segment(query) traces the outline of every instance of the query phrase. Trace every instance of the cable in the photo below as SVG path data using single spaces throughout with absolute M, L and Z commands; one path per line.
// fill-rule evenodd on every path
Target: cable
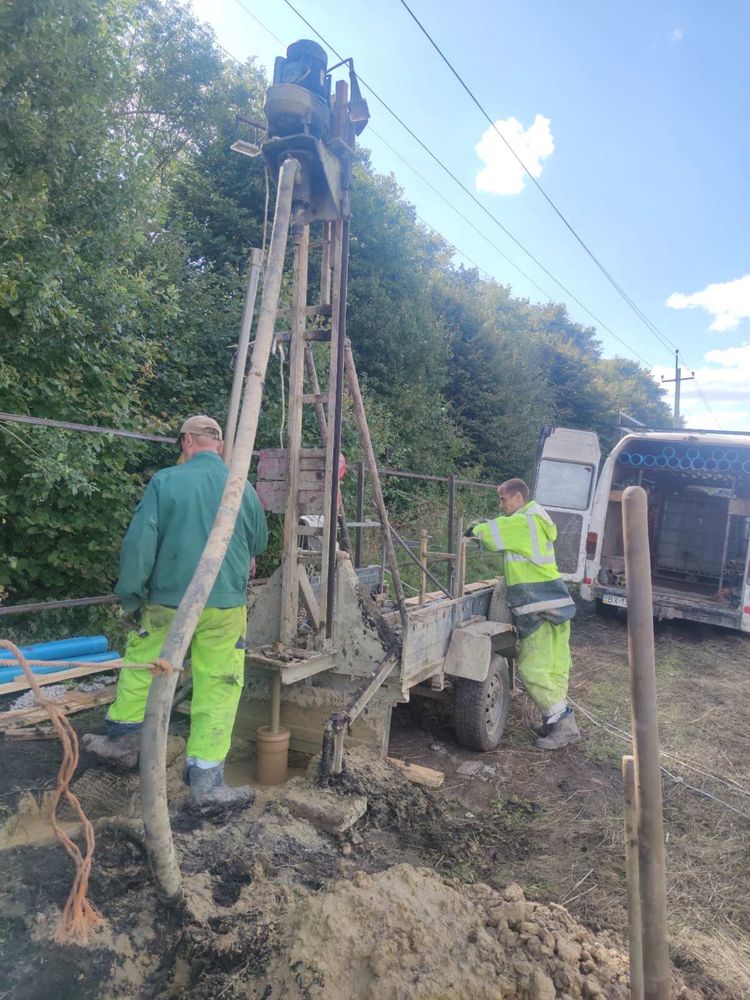
M 475 105 L 519 164 L 546 201 L 593 262 L 644 324 L 662 345 L 671 350 L 677 350 L 677 345 L 658 329 L 622 287 L 594 253 L 529 169 L 475 95 L 405 0 L 399 1 L 425 36 L 434 49 Z M 719 428 L 722 429 L 703 392 L 696 386 L 699 397 Z
M 240 0 L 236 0 L 237 4 L 264 30 L 279 43 L 282 47 L 286 47 L 286 43 L 283 41 L 270 29 Z
M 556 214 L 591 259 L 614 287 L 663 345 L 675 350 L 675 346 L 647 318 L 592 251 L 577 231 L 549 196 L 537 179 L 531 172 L 472 91 L 405 0 L 400 0 L 401 3 L 464 90 Z
M 552 296 L 539 285 L 510 258 L 463 213 L 410 163 L 383 137 L 375 130 L 370 127 L 370 133 L 374 136 L 384 145 L 403 163 L 438 197 L 481 237 L 548 300 L 552 301 Z
M 598 317 L 564 284 L 511 232 L 500 221 L 470 190 L 457 176 L 416 134 L 373 88 L 358 74 L 359 82 L 369 90 L 375 98 L 408 133 L 431 158 L 464 192 L 511 240 L 531 260 L 571 299 L 593 319 L 596 324 L 608 333 L 648 367 L 653 367 L 650 363 Z M 289 0 L 283 1 L 337 58 L 344 59 L 336 49 Z M 241 0 L 236 0 L 242 7 Z

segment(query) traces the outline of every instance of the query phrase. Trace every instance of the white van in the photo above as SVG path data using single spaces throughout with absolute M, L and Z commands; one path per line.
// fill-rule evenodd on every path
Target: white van
M 599 469 L 600 447 L 596 433 L 555 427 L 544 429 L 540 443 L 534 497 L 549 513 L 558 527 L 557 562 L 564 579 L 581 584 L 581 597 L 595 601 L 601 609 L 627 607 L 621 509 L 622 490 L 633 484 L 642 486 L 648 494 L 648 518 L 652 573 L 654 615 L 659 619 L 687 619 L 750 632 L 750 434 L 679 430 L 673 432 L 647 431 L 631 433 L 621 439 Z

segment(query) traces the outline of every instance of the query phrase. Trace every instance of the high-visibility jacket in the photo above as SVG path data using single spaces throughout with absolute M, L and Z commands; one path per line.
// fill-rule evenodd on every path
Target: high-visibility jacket
M 571 619 L 575 613 L 575 605 L 557 568 L 553 544 L 557 535 L 556 526 L 545 510 L 533 500 L 509 516 L 503 515 L 475 526 L 471 532 L 489 551 L 502 553 L 508 600 L 516 627 L 521 638 L 531 634 L 545 621 L 558 624 Z

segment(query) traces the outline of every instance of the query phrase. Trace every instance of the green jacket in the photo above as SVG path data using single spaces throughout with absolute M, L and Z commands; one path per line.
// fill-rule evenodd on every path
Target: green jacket
M 523 638 L 535 631 L 544 620 L 559 624 L 572 618 L 575 613 L 575 605 L 558 570 L 554 550 L 557 528 L 545 510 L 531 499 L 527 504 L 511 515 L 501 516 L 473 527 L 472 533 L 489 551 L 502 553 L 508 600 L 519 635 Z
M 115 591 L 125 612 L 132 612 L 146 603 L 177 607 L 189 584 L 211 529 L 229 471 L 217 453 L 200 451 L 186 463 L 161 470 L 152 478 L 136 511 L 122 543 L 119 576 Z M 268 534 L 265 513 L 253 487 L 247 484 L 231 542 L 206 606 L 222 608 L 238 607 L 245 604 L 251 559 L 265 550 Z

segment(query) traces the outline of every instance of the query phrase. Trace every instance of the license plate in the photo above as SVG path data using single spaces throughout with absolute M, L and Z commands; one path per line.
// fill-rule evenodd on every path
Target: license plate
M 603 604 L 625 608 L 627 608 L 627 599 L 623 596 L 612 594 L 605 594 L 602 598 Z

